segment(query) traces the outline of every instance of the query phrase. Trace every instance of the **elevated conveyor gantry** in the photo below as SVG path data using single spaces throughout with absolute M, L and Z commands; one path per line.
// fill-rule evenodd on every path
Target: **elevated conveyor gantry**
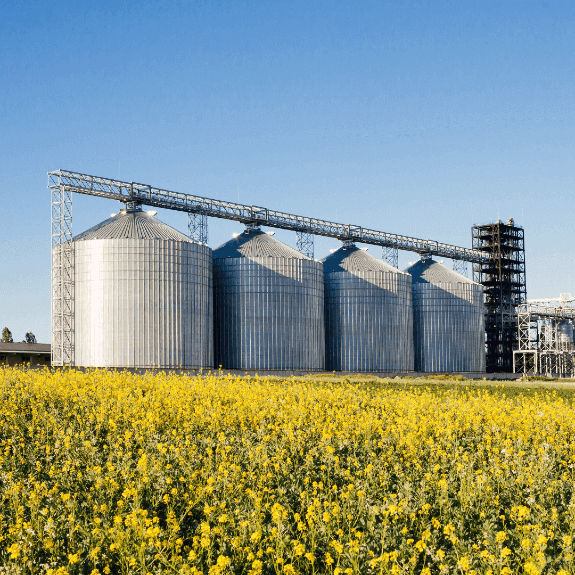
M 52 365 L 74 365 L 74 302 L 75 298 L 73 250 L 71 246 L 72 232 L 72 193 L 78 193 L 121 201 L 128 207 L 140 204 L 188 213 L 189 235 L 196 241 L 206 244 L 208 239 L 207 226 L 208 216 L 237 221 L 247 225 L 259 225 L 296 231 L 298 251 L 314 259 L 313 240 L 315 235 L 335 238 L 344 241 L 349 241 L 382 246 L 385 261 L 397 267 L 397 250 L 411 251 L 422 255 L 446 257 L 458 262 L 486 263 L 490 255 L 472 249 L 468 249 L 434 241 L 362 228 L 358 225 L 344 224 L 290 214 L 262 207 L 245 205 L 165 190 L 149 185 L 93 176 L 65 170 L 50 171 L 48 187 L 52 190 Z
M 299 216 L 262 207 L 245 205 L 165 190 L 149 185 L 97 177 L 64 170 L 49 172 L 49 187 L 53 190 L 65 191 L 96 196 L 120 201 L 128 204 L 132 202 L 189 213 L 232 220 L 247 224 L 253 224 L 290 230 L 300 233 L 331 237 L 344 241 L 350 241 L 438 256 L 475 263 L 487 262 L 489 256 L 479 251 L 455 246 L 435 241 L 367 229 L 351 224 L 343 224 L 307 217 Z

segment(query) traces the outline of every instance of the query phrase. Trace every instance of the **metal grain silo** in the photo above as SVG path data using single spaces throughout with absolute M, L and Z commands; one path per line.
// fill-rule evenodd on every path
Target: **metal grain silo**
M 558 349 L 562 349 L 569 350 L 573 348 L 574 334 L 574 328 L 572 323 L 568 320 L 563 320 L 558 322 L 557 327 L 557 337 Z
M 414 322 L 415 370 L 423 372 L 484 372 L 486 367 L 484 313 L 484 295 L 482 286 L 434 261 L 430 258 L 424 258 L 404 270 L 412 276 Z
M 214 272 L 215 364 L 227 369 L 270 370 L 294 370 L 315 371 L 324 369 L 324 293 L 322 264 L 313 260 L 276 240 L 256 227 L 248 227 L 245 231 L 213 251 Z
M 411 276 L 375 258 L 350 242 L 345 242 L 343 246 L 323 260 L 325 293 L 326 339 L 326 369 L 338 371 L 367 371 L 371 372 L 410 371 L 414 368 L 412 289 Z
M 75 364 L 81 366 L 109 367 L 114 366 L 177 368 L 213 367 L 212 261 L 210 248 L 193 242 L 189 238 L 154 218 L 154 212 L 148 213 L 138 209 L 122 212 L 73 238 L 75 265 Z

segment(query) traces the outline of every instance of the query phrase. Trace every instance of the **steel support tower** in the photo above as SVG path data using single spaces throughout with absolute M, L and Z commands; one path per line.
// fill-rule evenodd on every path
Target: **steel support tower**
M 561 294 L 561 298 L 536 300 L 528 300 L 524 303 L 519 305 L 517 318 L 518 332 L 518 349 L 513 351 L 514 365 L 514 372 L 529 376 L 541 375 L 555 377 L 575 377 L 575 348 L 574 343 L 575 313 L 574 298 L 569 294 Z
M 453 270 L 458 273 L 466 277 L 467 277 L 467 263 L 466 261 L 458 260 L 453 260 Z
M 67 365 L 74 365 L 74 248 L 71 242 L 72 238 L 72 192 L 62 187 L 53 187 L 51 207 L 52 218 L 51 237 L 52 274 L 51 283 L 52 328 L 51 349 L 51 363 L 58 366 Z
M 383 261 L 393 267 L 398 268 L 399 265 L 398 260 L 398 248 L 393 246 L 391 247 L 384 246 L 382 249 L 382 257 Z
M 517 307 L 526 301 L 525 253 L 524 246 L 524 230 L 511 219 L 504 223 L 500 221 L 472 227 L 472 249 L 488 256 L 488 260 L 483 262 L 475 262 L 473 266 L 473 280 L 483 285 L 485 290 L 486 365 L 487 371 L 492 373 L 513 371 L 513 352 L 518 346 Z
M 188 212 L 188 234 L 191 239 L 203 245 L 208 245 L 208 215 L 202 212 Z
M 296 248 L 298 252 L 308 257 L 313 260 L 314 258 L 314 236 L 312 233 L 304 231 L 296 231 Z

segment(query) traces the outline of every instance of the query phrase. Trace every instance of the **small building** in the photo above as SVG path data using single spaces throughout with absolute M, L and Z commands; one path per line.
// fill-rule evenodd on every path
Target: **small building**
M 10 343 L 6 343 L 0 342 L 0 365 L 16 365 L 29 364 L 32 366 L 51 366 L 51 344 L 29 343 L 20 343 L 16 342 Z

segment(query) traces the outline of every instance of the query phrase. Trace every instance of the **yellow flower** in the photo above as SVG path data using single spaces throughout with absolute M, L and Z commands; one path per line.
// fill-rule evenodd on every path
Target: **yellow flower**
M 341 554 L 343 551 L 343 546 L 340 542 L 333 540 L 330 542 L 330 546 L 332 546 L 336 552 L 336 553 Z
M 524 573 L 527 575 L 540 575 L 540 570 L 531 562 L 527 562 L 523 565 Z M 566 571 L 561 570 L 556 574 L 559 575 L 568 575 Z
M 304 554 L 305 552 L 305 547 L 303 544 L 299 543 L 294 549 L 294 553 L 298 556 L 300 556 Z

